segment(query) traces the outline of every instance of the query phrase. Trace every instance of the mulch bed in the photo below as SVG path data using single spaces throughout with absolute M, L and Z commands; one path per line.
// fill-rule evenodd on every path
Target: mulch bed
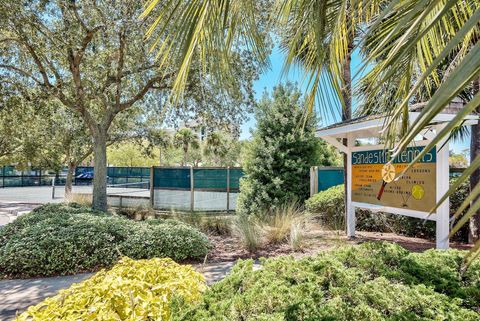
M 304 242 L 304 246 L 301 251 L 293 251 L 288 244 L 273 244 L 263 245 L 261 249 L 254 253 L 250 253 L 244 248 L 240 237 L 233 235 L 208 235 L 214 247 L 208 255 L 207 262 L 216 262 L 235 261 L 239 259 L 257 259 L 263 257 L 274 257 L 284 255 L 291 255 L 297 258 L 314 255 L 322 251 L 348 244 L 358 244 L 369 241 L 383 241 L 394 242 L 407 249 L 414 252 L 419 252 L 435 248 L 435 242 L 430 240 L 403 236 L 392 233 L 364 232 L 357 232 L 357 236 L 352 239 L 347 238 L 343 231 L 329 231 L 317 227 L 308 231 L 305 236 Z M 451 242 L 449 247 L 458 249 L 467 250 L 471 248 L 471 245 L 453 242 Z

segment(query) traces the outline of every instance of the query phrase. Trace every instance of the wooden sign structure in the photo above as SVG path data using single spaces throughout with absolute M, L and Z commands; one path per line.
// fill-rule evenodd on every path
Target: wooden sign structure
M 441 249 L 446 249 L 450 246 L 448 237 L 450 227 L 449 200 L 444 201 L 432 215 L 428 215 L 438 201 L 449 190 L 449 144 L 447 140 L 442 140 L 418 162 L 402 176 L 399 175 L 406 167 L 429 143 L 436 135 L 456 114 L 450 113 L 441 113 L 434 118 L 429 126 L 412 142 L 411 146 L 392 159 L 392 153 L 381 144 L 356 146 L 355 142 L 359 139 L 379 138 L 385 122 L 385 116 L 380 115 L 363 117 L 325 127 L 316 131 L 316 136 L 323 139 L 347 155 L 347 203 L 346 210 L 347 236 L 351 237 L 355 236 L 355 208 L 369 209 L 374 212 L 383 212 L 436 221 L 436 248 Z M 465 120 L 464 125 L 472 125 L 478 123 L 478 117 L 471 115 Z M 409 112 L 409 119 L 411 123 L 420 116 L 420 112 Z M 341 143 L 346 137 L 347 145 Z

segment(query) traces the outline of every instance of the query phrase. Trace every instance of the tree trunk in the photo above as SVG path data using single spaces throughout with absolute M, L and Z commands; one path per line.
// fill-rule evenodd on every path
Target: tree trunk
M 480 125 L 478 124 L 471 127 L 470 157 L 471 164 L 475 158 L 480 155 Z M 480 209 L 471 218 L 469 224 L 469 242 L 472 243 L 480 240 Z M 480 169 L 476 169 L 470 177 L 470 190 L 473 190 L 480 181 Z M 480 88 L 480 78 L 474 81 L 473 86 L 473 95 L 479 94 Z M 480 201 L 479 196 L 472 202 L 476 202 Z M 475 111 L 480 115 L 480 107 Z
M 94 135 L 94 167 L 93 190 L 93 200 L 92 207 L 94 210 L 107 211 L 107 170 L 106 143 L 106 139 L 107 135 L 105 130 L 99 129 Z
M 184 153 L 183 162 L 182 166 L 186 166 L 187 165 L 188 151 L 188 147 L 184 147 L 183 149 Z
M 342 96 L 344 104 L 342 111 L 342 121 L 346 121 L 352 119 L 352 108 L 351 104 L 352 100 L 352 90 L 351 67 L 351 57 L 353 49 L 353 37 L 349 37 L 349 41 L 348 49 L 345 60 L 342 66 L 342 76 L 343 86 L 341 89 Z M 347 173 L 349 170 L 347 162 L 347 154 L 343 154 L 344 170 L 344 186 L 345 222 L 345 228 L 346 230 L 347 206 L 347 195 L 348 191 L 347 180 Z M 343 139 L 343 144 L 346 145 L 348 144 L 347 138 Z
M 65 195 L 66 197 L 70 195 L 72 191 L 72 188 L 73 178 L 76 166 L 75 163 L 71 162 L 68 162 L 68 168 L 65 185 Z

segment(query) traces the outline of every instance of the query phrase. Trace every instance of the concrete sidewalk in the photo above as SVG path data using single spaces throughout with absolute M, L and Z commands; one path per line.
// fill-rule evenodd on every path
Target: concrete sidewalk
M 92 273 L 87 273 L 67 276 L 32 279 L 24 279 L 4 280 L 0 281 L 0 320 L 5 321 L 12 320 L 15 316 L 17 312 L 21 313 L 30 306 L 38 303 L 48 297 L 55 295 L 59 290 L 67 288 L 74 283 L 78 283 L 94 274 Z M 220 280 L 226 276 L 236 262 L 222 262 L 220 263 L 211 263 L 204 265 L 195 265 L 194 267 L 200 272 L 204 274 L 209 285 Z

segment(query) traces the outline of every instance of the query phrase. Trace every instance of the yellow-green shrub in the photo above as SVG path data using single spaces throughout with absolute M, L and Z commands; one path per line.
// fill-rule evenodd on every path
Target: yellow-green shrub
M 47 299 L 35 306 L 29 307 L 27 311 L 17 317 L 16 321 L 31 320 L 132 320 L 160 320 L 164 321 L 170 319 L 170 309 L 172 302 L 179 304 L 192 303 L 198 301 L 206 287 L 205 280 L 203 276 L 188 265 L 180 265 L 169 259 L 133 260 L 129 258 L 124 258 L 110 270 L 101 270 L 89 279 L 77 284 L 72 285 L 69 289 L 63 290 L 57 295 Z

